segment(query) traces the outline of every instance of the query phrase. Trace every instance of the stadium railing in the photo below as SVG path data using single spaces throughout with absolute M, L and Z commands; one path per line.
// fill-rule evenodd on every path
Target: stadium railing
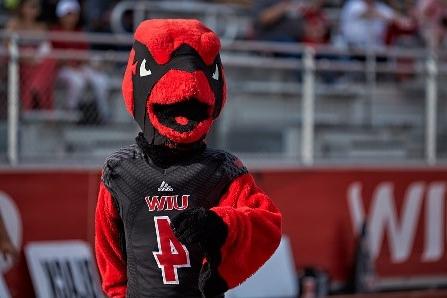
M 210 141 L 222 147 L 242 152 L 244 157 L 263 163 L 271 161 L 276 165 L 312 165 L 316 163 L 359 163 L 384 161 L 416 162 L 432 165 L 438 162 L 438 154 L 444 143 L 438 145 L 439 133 L 444 141 L 444 127 L 437 114 L 442 111 L 438 98 L 443 86 L 438 83 L 447 73 L 442 57 L 430 54 L 425 49 L 412 49 L 394 48 L 363 50 L 343 49 L 331 47 L 308 47 L 304 45 L 254 41 L 224 40 L 222 58 L 227 71 L 230 100 L 229 105 Z M 40 36 L 30 32 L 21 32 L 13 35 L 2 32 L 0 36 L 5 46 L 0 52 L 5 57 L 8 71 L 6 81 L 2 80 L 2 90 L 7 89 L 7 157 L 10 164 L 15 165 L 21 162 L 79 162 L 93 159 L 99 161 L 119 144 L 130 142 L 137 129 L 125 112 L 120 101 L 120 82 L 132 40 L 129 34 L 72 34 L 50 33 Z M 66 90 L 56 81 L 54 89 L 54 107 L 49 110 L 24 107 L 23 91 L 30 82 L 29 77 L 21 78 L 24 63 L 41 55 L 40 50 L 21 46 L 35 40 L 39 42 L 58 41 L 77 41 L 90 43 L 90 51 L 48 49 L 44 56 L 61 64 L 77 61 L 100 68 L 108 79 L 110 94 L 108 101 L 114 110 L 112 120 L 106 126 L 95 123 L 98 111 L 94 104 L 80 107 L 78 111 L 66 111 Z M 258 134 L 261 144 L 247 137 Z M 83 97 L 94 97 L 88 90 Z M 408 105 L 413 111 L 403 113 Z M 355 147 L 360 143 L 363 147 L 356 151 Z M 397 102 L 396 110 L 391 108 Z M 407 97 L 415 98 L 408 102 Z
M 250 22 L 250 14 L 247 8 L 236 4 L 225 4 L 185 1 L 120 1 L 112 10 L 110 22 L 113 33 L 126 33 L 126 27 L 123 23 L 123 18 L 127 12 L 131 12 L 133 16 L 133 29 L 144 20 L 151 18 L 198 18 L 212 28 L 224 39 L 233 39 L 246 33 L 244 31 L 248 26 Z
M 8 77 L 7 73 L 8 69 L 7 57 L 8 57 L 6 48 L 0 48 L 0 83 L 0 99 L 1 97 L 0 104 L 0 162 L 7 163 L 7 158 L 6 154 L 8 150 L 7 149 L 7 143 L 8 145 L 7 136 L 7 127 L 6 122 L 8 111 L 7 112 L 8 106 L 7 97 L 8 99 L 7 90 L 7 86 L 6 81 Z

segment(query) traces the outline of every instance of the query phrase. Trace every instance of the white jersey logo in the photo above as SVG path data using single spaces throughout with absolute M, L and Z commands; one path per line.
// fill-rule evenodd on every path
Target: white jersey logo
M 159 188 L 158 187 L 158 191 L 163 192 L 163 191 L 166 192 L 172 192 L 173 190 L 173 188 L 168 184 L 164 181 L 163 180 Z

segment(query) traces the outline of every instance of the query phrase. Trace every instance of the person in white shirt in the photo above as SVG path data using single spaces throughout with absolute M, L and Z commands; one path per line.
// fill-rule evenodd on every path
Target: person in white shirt
M 400 16 L 391 8 L 385 4 L 374 0 L 349 0 L 342 9 L 340 29 L 343 40 L 349 46 L 357 48 L 378 48 L 384 46 L 385 35 L 389 22 L 393 21 L 397 21 L 405 25 L 406 18 Z

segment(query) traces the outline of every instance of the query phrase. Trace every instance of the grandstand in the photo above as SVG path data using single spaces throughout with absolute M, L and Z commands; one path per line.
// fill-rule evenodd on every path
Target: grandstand
M 178 5 L 172 5 L 168 2 L 141 2 L 138 7 L 133 7 L 131 2 L 121 1 L 112 12 L 112 29 L 123 35 L 119 20 L 120 14 L 131 8 L 141 14 L 140 18 L 151 17 L 194 17 L 202 19 L 220 32 L 223 38 L 223 58 L 226 64 L 230 96 L 228 110 L 219 124 L 219 128 L 210 139 L 210 143 L 240 153 L 247 160 L 262 161 L 267 156 L 286 163 L 301 163 L 301 155 L 312 155 L 312 162 L 323 164 L 343 163 L 348 164 L 381 160 L 399 163 L 424 163 L 428 157 L 427 133 L 426 108 L 429 89 L 434 88 L 439 98 L 444 94 L 443 85 L 437 83 L 444 75 L 442 65 L 436 70 L 433 81 L 428 80 L 428 51 L 421 49 L 399 49 L 358 53 L 370 58 L 363 61 L 349 60 L 354 52 L 334 46 L 322 46 L 312 49 L 308 65 L 295 57 L 305 57 L 306 47 L 292 44 L 238 40 L 249 28 L 250 15 L 246 7 L 234 5 L 191 3 L 185 1 Z M 24 111 L 20 118 L 21 126 L 17 149 L 23 161 L 31 162 L 52 159 L 77 162 L 80 158 L 94 159 L 98 163 L 117 146 L 133 141 L 130 137 L 135 128 L 121 106 L 120 84 L 125 56 L 122 51 L 106 50 L 96 50 L 94 54 L 83 58 L 76 54 L 54 53 L 55 59 L 62 62 L 68 59 L 102 59 L 103 68 L 110 78 L 110 91 L 108 101 L 113 108 L 108 126 L 92 126 L 87 122 L 94 122 L 94 113 L 84 109 L 84 115 L 64 112 L 64 85 L 56 82 L 54 93 L 55 106 L 52 111 L 42 110 Z M 312 126 L 312 136 L 302 135 L 301 128 L 306 115 L 303 98 L 304 90 L 309 90 L 308 95 L 314 99 L 312 103 L 312 123 L 306 124 Z M 101 35 L 90 33 L 87 38 L 93 48 L 116 43 L 117 35 Z M 439 117 L 435 134 L 438 142 L 436 155 L 442 160 L 446 137 L 444 121 Z M 131 44 L 130 37 L 122 37 L 119 42 L 121 47 L 128 48 Z M 16 40 L 18 44 L 28 42 L 36 37 L 23 35 Z M 444 102 L 436 102 L 438 114 L 443 115 Z M 333 2 L 328 14 L 332 16 L 338 14 Z M 0 153 L 7 154 L 4 137 Z M 312 142 L 312 152 L 303 153 L 304 148 L 311 148 L 307 142 Z M 36 136 L 40 141 L 39 149 L 33 146 Z M 375 56 L 386 57 L 386 61 L 376 62 Z M 3 93 L 7 88 L 7 79 L 3 81 Z M 83 118 L 87 125 L 75 125 Z M 398 62 L 405 59 L 410 60 L 411 64 Z M 86 101 L 92 98 L 93 94 L 87 93 Z M 45 156 L 50 150 L 57 154 Z M 6 111 L 6 100 L 1 108 Z M 4 59 L 4 72 L 8 62 Z M 310 80 L 303 80 L 307 73 Z M 54 36 L 62 40 L 68 37 Z M 1 130 L 7 130 L 4 123 Z M 3 56 L 8 52 L 3 48 Z M 25 56 L 34 53 L 21 53 Z

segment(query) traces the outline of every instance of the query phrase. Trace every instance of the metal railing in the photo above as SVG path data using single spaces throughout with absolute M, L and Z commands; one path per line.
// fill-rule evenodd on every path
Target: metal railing
M 315 106 L 317 89 L 318 73 L 324 71 L 330 72 L 363 74 L 366 78 L 366 87 L 371 101 L 374 100 L 377 87 L 378 74 L 418 74 L 425 77 L 425 124 L 424 157 L 426 164 L 433 165 L 437 163 L 437 123 L 436 114 L 438 102 L 439 88 L 437 81 L 440 75 L 447 75 L 447 66 L 439 63 L 438 58 L 434 55 L 429 55 L 425 49 L 402 49 L 396 48 L 371 50 L 369 51 L 340 49 L 331 47 L 307 47 L 303 45 L 298 45 L 268 42 L 223 40 L 222 56 L 224 65 L 230 69 L 245 69 L 250 68 L 297 72 L 301 74 L 301 79 L 290 83 L 292 93 L 302 97 L 300 113 L 301 129 L 301 137 L 300 142 L 296 142 L 290 151 L 301 152 L 299 161 L 304 165 L 311 165 L 315 163 Z M 20 144 L 19 140 L 20 116 L 20 60 L 35 56 L 34 50 L 21 49 L 20 44 L 25 41 L 32 39 L 68 41 L 85 41 L 91 44 L 120 45 L 130 49 L 132 38 L 128 35 L 112 34 L 71 34 L 51 33 L 41 36 L 37 36 L 33 33 L 23 32 L 11 35 L 3 32 L 0 37 L 8 40 L 7 54 L 8 58 L 8 119 L 7 123 L 8 133 L 7 155 L 10 165 L 17 165 L 20 160 Z M 53 59 L 90 60 L 94 57 L 99 57 L 103 61 L 108 61 L 123 64 L 127 61 L 128 51 L 111 50 L 107 51 L 84 51 L 74 50 L 70 51 L 52 50 L 48 55 Z M 412 65 L 394 65 L 389 62 L 378 62 L 377 57 L 385 57 L 389 59 L 413 59 Z M 286 91 L 286 82 L 276 82 L 281 90 Z M 358 56 L 364 57 L 359 61 L 341 58 Z M 219 136 L 221 144 L 225 145 L 225 136 Z M 319 59 L 330 54 L 333 59 Z M 295 87 L 301 86 L 301 91 L 296 92 Z M 230 93 L 239 91 L 232 91 L 230 84 Z M 227 122 L 222 121 L 223 125 Z
M 180 18 L 188 18 L 192 17 L 200 19 L 221 36 L 227 39 L 233 39 L 243 32 L 240 32 L 248 25 L 243 21 L 250 15 L 247 10 L 239 5 L 225 4 L 211 4 L 202 2 L 180 1 L 120 1 L 114 8 L 111 14 L 111 25 L 113 33 L 125 33 L 127 28 L 124 28 L 122 20 L 126 12 L 132 12 L 133 16 L 133 30 L 144 20 L 154 17 L 162 18 L 166 16 Z
M 8 141 L 7 154 L 9 162 L 13 166 L 17 165 L 19 158 L 18 154 L 19 112 L 19 67 L 18 63 L 19 57 L 19 49 L 17 43 L 18 35 L 12 35 L 9 42 L 8 47 L 9 60 L 8 69 L 8 118 Z

